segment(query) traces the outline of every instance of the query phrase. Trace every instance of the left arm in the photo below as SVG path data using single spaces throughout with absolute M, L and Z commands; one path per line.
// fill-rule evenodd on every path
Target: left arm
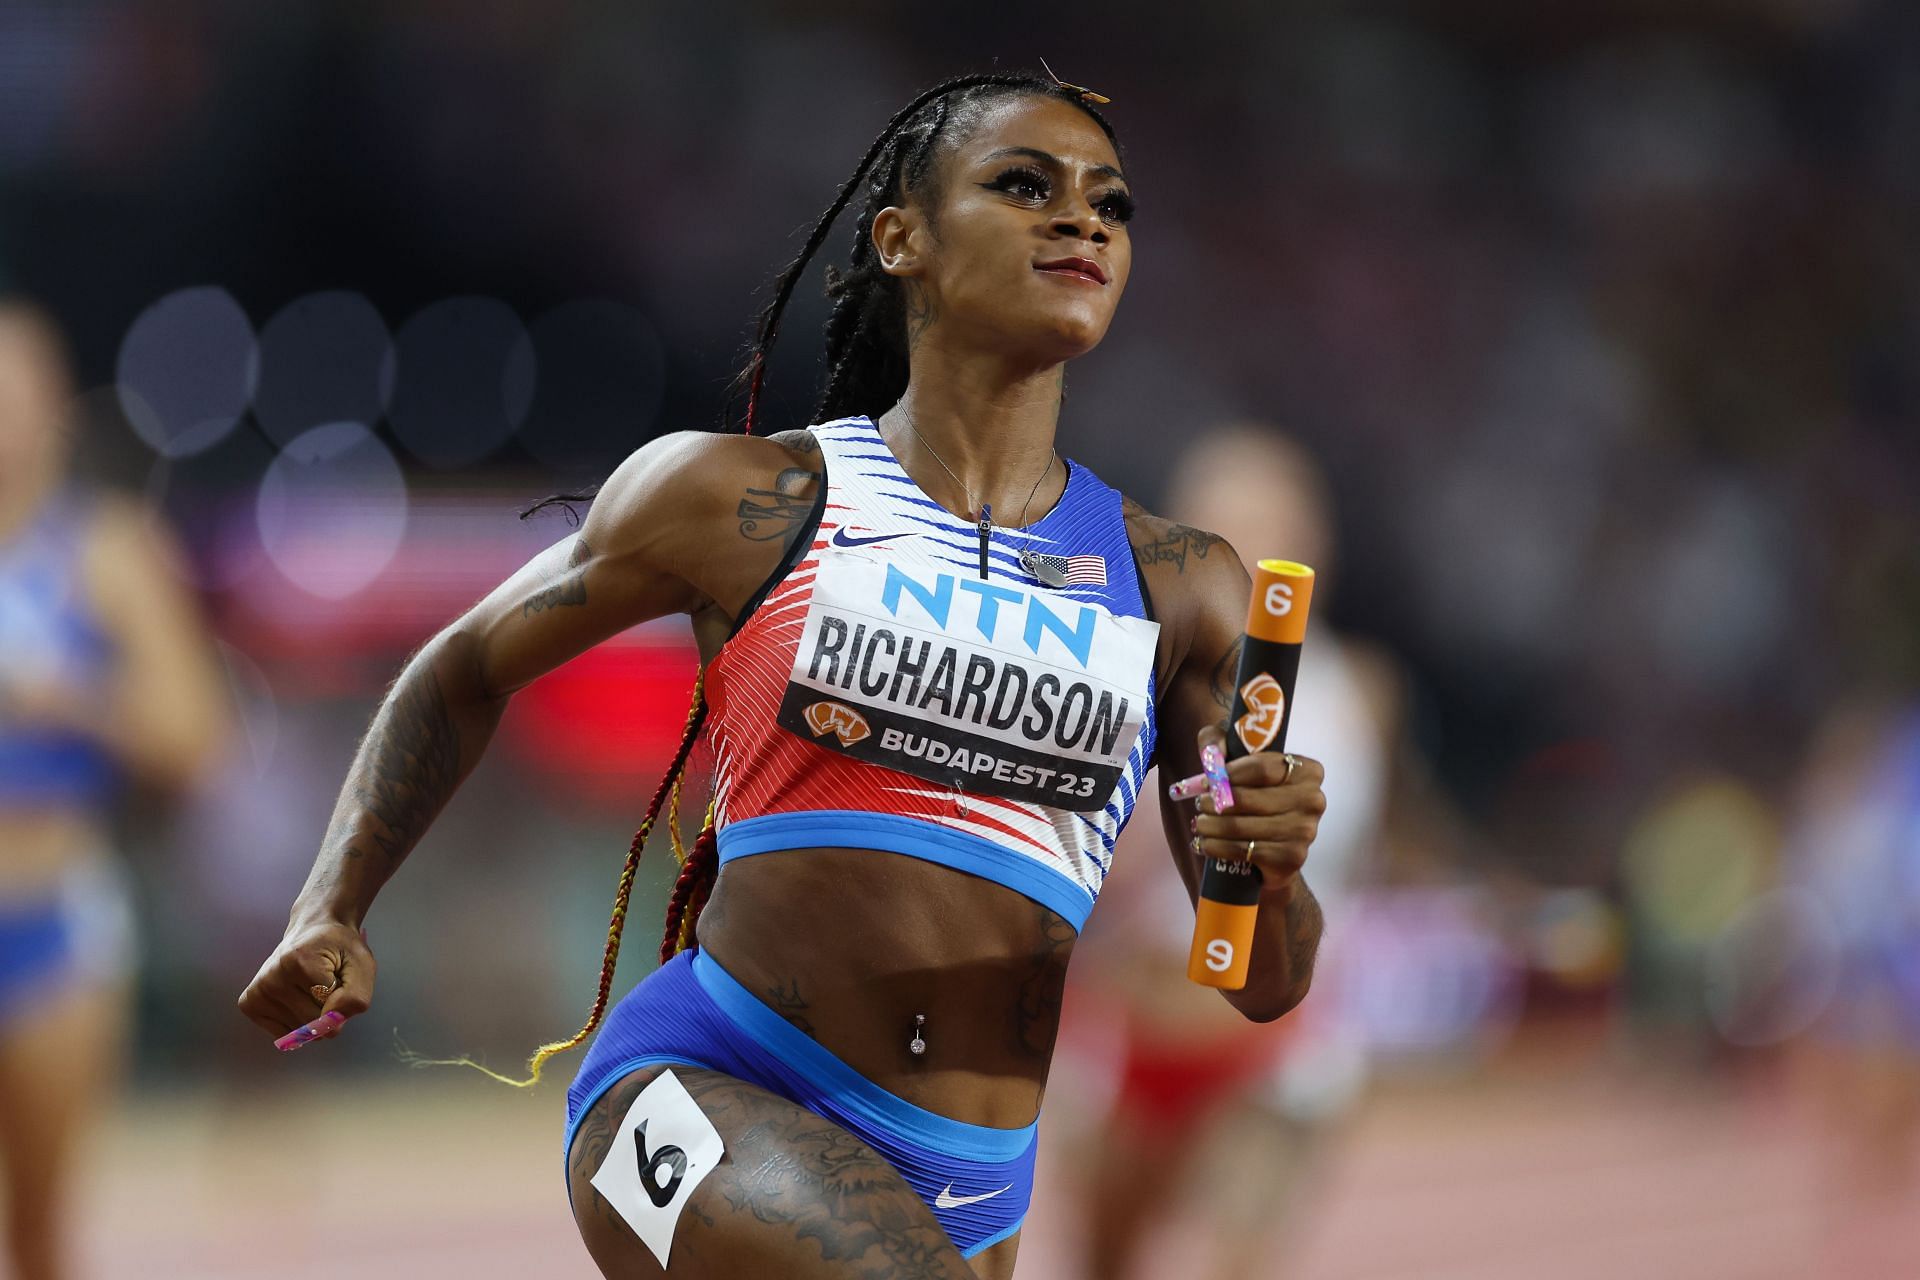
M 1244 756 L 1228 765 L 1236 802 L 1227 815 L 1216 814 L 1205 796 L 1193 805 L 1168 799 L 1163 784 L 1159 798 L 1170 852 L 1191 900 L 1197 900 L 1202 855 L 1194 851 L 1197 836 L 1205 857 L 1244 861 L 1250 843 L 1264 880 L 1247 986 L 1221 995 L 1251 1021 L 1272 1021 L 1295 1007 L 1306 996 L 1323 925 L 1320 907 L 1301 873 L 1325 805 L 1320 764 L 1302 757 L 1285 782 L 1286 763 L 1278 751 Z M 1177 664 L 1166 679 L 1156 710 L 1159 726 L 1159 776 L 1164 784 L 1201 772 L 1199 749 L 1209 740 L 1225 744 L 1225 718 L 1230 711 L 1251 579 L 1232 547 L 1212 535 L 1156 520 L 1135 509 L 1133 524 L 1158 523 L 1157 537 L 1135 538 L 1156 600 L 1183 634 L 1176 641 Z M 1155 553 L 1179 541 L 1179 555 Z

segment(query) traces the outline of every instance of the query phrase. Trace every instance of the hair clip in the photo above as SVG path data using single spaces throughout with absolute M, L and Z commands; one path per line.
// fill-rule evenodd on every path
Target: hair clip
M 1076 92 L 1087 102 L 1098 105 L 1103 105 L 1111 102 L 1110 98 L 1086 87 L 1066 82 L 1060 79 L 1045 62 L 1044 58 L 1040 58 L 1041 63 L 1046 72 L 1059 86 Z

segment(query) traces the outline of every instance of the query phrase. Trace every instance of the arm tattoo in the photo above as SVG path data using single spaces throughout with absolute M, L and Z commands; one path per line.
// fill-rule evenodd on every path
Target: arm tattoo
M 790 467 L 779 472 L 772 489 L 748 488 L 737 509 L 741 535 L 752 541 L 770 541 L 793 537 L 804 524 L 812 509 L 812 498 L 806 491 L 821 480 L 820 474 L 802 468 Z
M 1169 563 L 1175 565 L 1175 571 L 1184 573 L 1189 555 L 1196 559 L 1205 559 L 1214 548 L 1224 543 L 1224 539 L 1214 534 L 1185 525 L 1176 524 L 1170 526 L 1163 535 L 1138 548 L 1142 564 Z
M 799 992 L 797 977 L 767 989 L 768 1004 L 791 1024 L 811 1038 L 817 1038 L 813 1025 L 804 1013 L 811 1006 Z
M 380 852 L 389 872 L 405 857 L 456 788 L 460 778 L 459 737 L 432 663 L 421 663 L 404 674 L 368 731 L 348 786 L 361 811 L 377 823 L 377 828 L 363 830 L 367 842 Z M 332 842 L 343 856 L 358 859 L 364 852 L 350 827 Z
M 1037 906 L 1040 945 L 1026 974 L 1020 981 L 1015 1009 L 1014 1046 L 1019 1051 L 1045 1059 L 1051 1056 L 1058 1028 L 1068 961 L 1076 935 L 1071 925 L 1052 910 Z
M 523 618 L 544 611 L 562 607 L 583 605 L 587 603 L 585 563 L 593 555 L 584 537 L 579 537 L 570 553 L 565 572 L 549 581 L 549 585 L 532 596 L 523 606 Z
M 1302 878 L 1297 881 L 1286 908 L 1286 919 L 1288 943 L 1288 975 L 1297 991 L 1309 982 L 1324 927 L 1324 918 L 1320 906 Z
M 1216 664 L 1210 677 L 1210 686 L 1214 702 L 1224 710 L 1231 711 L 1237 691 L 1234 684 L 1238 671 L 1239 660 L 1244 646 L 1245 636 L 1237 636 Z

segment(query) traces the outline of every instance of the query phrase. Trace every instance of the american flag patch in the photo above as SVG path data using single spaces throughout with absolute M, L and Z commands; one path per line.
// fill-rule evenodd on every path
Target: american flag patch
M 1034 554 L 1033 559 L 1037 564 L 1046 566 L 1063 576 L 1062 585 L 1092 585 L 1103 586 L 1108 583 L 1104 556 L 1096 554 L 1065 556 Z

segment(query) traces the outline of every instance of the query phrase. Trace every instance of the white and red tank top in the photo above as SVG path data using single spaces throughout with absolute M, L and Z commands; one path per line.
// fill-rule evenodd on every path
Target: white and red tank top
M 1119 493 L 1070 460 L 1066 490 L 1052 510 L 1026 529 L 991 528 L 983 576 L 979 527 L 934 503 L 910 479 L 869 417 L 854 417 L 813 427 L 824 471 L 814 527 L 707 667 L 706 690 L 716 765 L 716 819 L 720 860 L 805 847 L 851 847 L 899 853 L 966 871 L 1012 888 L 1081 927 L 1092 908 L 1153 756 L 1157 631 L 1132 555 Z

